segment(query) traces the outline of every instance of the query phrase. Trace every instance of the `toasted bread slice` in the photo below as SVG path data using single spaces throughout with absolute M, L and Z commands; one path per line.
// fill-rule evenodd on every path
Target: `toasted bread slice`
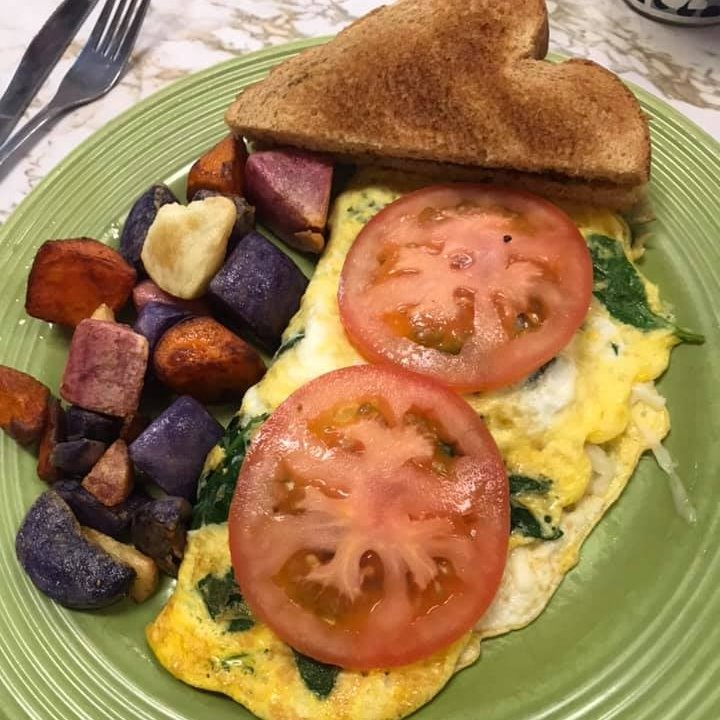
M 355 160 L 388 163 L 426 171 L 429 163 L 443 175 L 485 179 L 513 179 L 532 191 L 624 208 L 637 199 L 649 177 L 650 150 L 647 122 L 635 98 L 615 75 L 588 60 L 571 60 L 558 64 L 543 61 L 548 43 L 547 14 L 543 0 L 403 0 L 376 10 L 348 27 L 329 43 L 306 51 L 275 68 L 267 78 L 245 90 L 225 113 L 232 131 L 259 142 L 295 146 Z

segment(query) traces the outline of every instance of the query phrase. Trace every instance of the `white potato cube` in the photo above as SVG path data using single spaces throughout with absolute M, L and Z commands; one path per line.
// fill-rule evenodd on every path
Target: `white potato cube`
M 136 602 L 142 602 L 154 594 L 158 586 L 159 580 L 159 571 L 155 562 L 132 546 L 120 542 L 94 529 L 82 526 L 82 531 L 86 539 L 91 543 L 99 547 L 119 562 L 129 566 L 137 573 L 130 588 L 130 597 Z
M 236 219 L 236 207 L 230 199 L 220 196 L 216 196 L 193 202 L 186 206 L 174 203 L 161 206 L 154 221 L 148 231 L 141 255 L 145 269 L 153 281 L 163 290 L 179 298 L 192 299 L 204 295 L 211 280 L 223 264 L 230 235 Z

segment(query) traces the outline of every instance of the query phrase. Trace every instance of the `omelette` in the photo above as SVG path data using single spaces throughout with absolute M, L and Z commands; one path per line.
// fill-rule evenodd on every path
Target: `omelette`
M 175 677 L 196 687 L 226 694 L 263 719 L 380 720 L 404 717 L 429 701 L 457 671 L 478 660 L 481 640 L 523 627 L 540 614 L 564 576 L 578 560 L 580 545 L 625 487 L 644 451 L 653 450 L 666 471 L 673 472 L 661 442 L 670 428 L 669 414 L 653 383 L 668 366 L 672 347 L 690 336 L 677 329 L 663 310 L 658 288 L 642 277 L 633 262 L 639 252 L 624 219 L 607 211 L 580 207 L 564 207 L 588 243 L 593 262 L 594 297 L 585 321 L 559 355 L 523 381 L 500 390 L 465 395 L 467 402 L 481 415 L 500 449 L 510 479 L 511 531 L 509 555 L 501 586 L 494 600 L 473 631 L 435 655 L 403 667 L 357 672 L 326 665 L 296 652 L 252 616 L 233 577 L 226 520 L 237 474 L 254 431 L 292 392 L 323 373 L 365 362 L 346 338 L 336 301 L 339 279 L 348 250 L 361 229 L 382 208 L 413 189 L 432 184 L 431 179 L 367 167 L 356 174 L 335 201 L 330 218 L 331 236 L 297 312 L 284 334 L 282 344 L 264 378 L 248 391 L 222 442 L 209 455 L 201 481 L 194 522 L 174 593 L 146 634 L 158 661 Z M 636 294 L 631 312 L 616 291 L 619 281 Z

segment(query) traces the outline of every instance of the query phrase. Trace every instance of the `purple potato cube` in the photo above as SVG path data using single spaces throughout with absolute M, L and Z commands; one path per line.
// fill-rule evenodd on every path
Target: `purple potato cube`
M 119 251 L 126 261 L 135 267 L 140 273 L 143 269 L 140 257 L 148 230 L 154 221 L 159 208 L 166 204 L 179 202 L 170 189 L 165 184 L 157 184 L 152 186 L 136 199 L 123 226 L 120 241 Z
M 169 494 L 182 497 L 192 502 L 195 498 L 197 482 L 207 455 L 223 434 L 222 426 L 194 399 L 188 396 L 182 396 L 153 421 L 130 446 L 130 455 L 135 467 Z
M 189 311 L 175 306 L 160 302 L 152 301 L 143 306 L 133 326 L 134 332 L 144 336 L 148 341 L 150 355 L 152 354 L 157 343 L 165 332 L 177 323 L 191 315 Z
M 85 476 L 103 455 L 107 447 L 105 443 L 95 440 L 84 439 L 70 440 L 56 444 L 51 453 L 50 461 L 52 465 L 66 475 L 77 476 Z
M 49 598 L 67 607 L 77 609 L 93 609 L 107 606 L 127 596 L 136 574 L 132 568 L 114 559 L 107 553 L 86 540 L 79 524 L 67 503 L 53 490 L 46 490 L 33 504 L 26 515 L 16 536 L 16 554 L 21 565 L 35 586 Z
M 281 251 L 259 233 L 251 232 L 242 239 L 210 284 L 209 291 L 210 299 L 227 319 L 241 333 L 249 331 L 270 351 L 276 350 L 280 343 L 281 335 L 291 318 L 298 309 L 308 281 L 295 264 Z
M 109 507 L 103 504 L 76 481 L 62 481 L 53 484 L 53 490 L 57 492 L 70 507 L 78 520 L 81 524 L 97 530 L 118 540 L 123 540 L 128 536 L 133 516 L 144 504 L 148 502 L 149 498 L 136 492 L 131 495 L 123 502 L 117 505 Z
M 117 418 L 87 410 L 76 406 L 70 406 L 66 412 L 66 434 L 68 440 L 86 439 L 99 441 L 109 444 L 115 441 L 119 436 L 123 421 Z
M 179 567 L 184 555 L 187 531 L 191 520 L 192 508 L 188 501 L 180 497 L 166 497 L 149 502 L 134 515 L 132 526 L 132 541 L 136 548 L 156 561 L 159 568 L 168 575 L 176 577 Z

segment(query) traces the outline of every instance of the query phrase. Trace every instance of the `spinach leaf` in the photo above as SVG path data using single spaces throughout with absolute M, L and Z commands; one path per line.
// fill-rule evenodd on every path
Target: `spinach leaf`
M 218 445 L 224 452 L 224 457 L 216 466 L 207 469 L 200 478 L 198 485 L 197 501 L 194 507 L 192 525 L 193 529 L 209 524 L 227 521 L 230 506 L 238 474 L 246 453 L 252 435 L 268 416 L 264 414 L 250 419 L 244 419 L 237 415 L 232 419 Z
M 512 473 L 509 477 L 510 495 L 517 495 L 525 493 L 530 493 L 543 495 L 547 494 L 552 484 L 550 480 L 532 478 L 527 476 Z
M 546 522 L 541 523 L 529 509 L 519 504 L 513 504 L 511 501 L 511 531 L 516 531 L 521 534 L 528 537 L 549 541 L 559 539 L 563 534 L 562 530 L 555 526 L 551 526 Z
M 229 622 L 227 632 L 233 632 L 249 630 L 255 622 L 249 608 L 246 603 L 234 578 L 233 570 L 229 569 L 225 575 L 221 577 L 211 574 L 206 575 L 197 583 L 197 588 L 201 595 L 209 615 L 216 622 Z
M 294 658 L 300 675 L 307 688 L 320 698 L 325 699 L 331 692 L 341 668 L 315 660 L 293 649 Z
M 557 526 L 551 525 L 551 519 L 547 517 L 538 518 L 522 501 L 520 496 L 529 494 L 546 495 L 552 486 L 552 481 L 545 479 L 539 479 L 512 473 L 509 477 L 511 512 L 511 532 L 517 532 L 528 537 L 545 540 L 557 540 L 564 534 Z
M 280 355 L 284 353 L 296 345 L 305 338 L 305 332 L 306 331 L 302 330 L 290 337 L 282 343 L 275 353 L 273 357 L 273 361 L 277 359 Z
M 644 285 L 635 267 L 627 257 L 621 244 L 612 239 L 602 235 L 590 235 L 587 240 L 592 259 L 594 280 L 593 293 L 605 306 L 611 315 L 622 322 L 644 331 L 664 328 L 671 329 L 680 341 L 693 344 L 700 344 L 704 342 L 704 336 L 679 327 L 667 319 L 654 313 L 649 306 Z

